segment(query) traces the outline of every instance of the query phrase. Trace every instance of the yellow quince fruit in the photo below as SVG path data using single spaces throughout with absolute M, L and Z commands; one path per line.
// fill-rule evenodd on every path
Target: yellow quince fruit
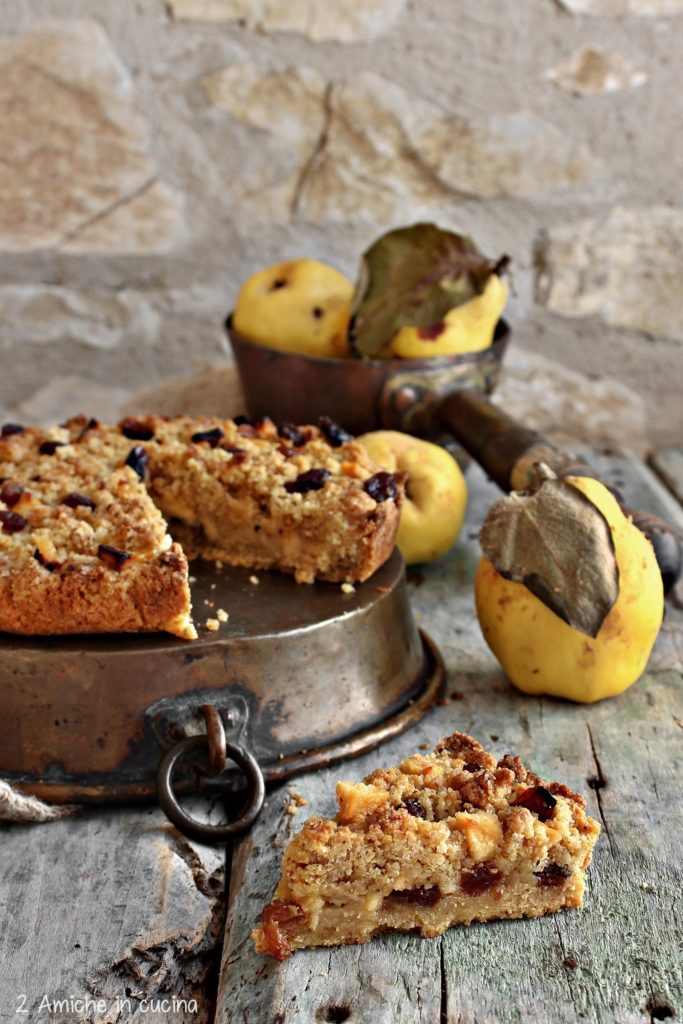
M 567 478 L 566 483 L 579 490 L 605 518 L 612 540 L 618 590 L 614 601 L 594 636 L 574 628 L 526 586 L 502 575 L 485 556 L 480 560 L 475 582 L 476 609 L 484 638 L 511 681 L 522 691 L 532 694 L 548 694 L 587 704 L 621 693 L 636 681 L 644 671 L 661 624 L 663 613 L 663 588 L 661 574 L 650 542 L 623 512 L 615 498 L 603 484 L 590 477 Z M 577 590 L 591 567 L 584 562 L 576 568 Z M 547 516 L 539 522 L 539 539 L 548 520 Z M 546 558 L 552 549 L 541 543 Z
M 352 283 L 337 270 L 319 261 L 302 258 L 280 262 L 251 276 L 241 287 L 233 313 L 232 322 L 234 331 L 250 341 L 276 350 L 327 358 L 348 356 L 347 332 L 351 313 Z
M 464 477 L 455 459 L 444 449 L 437 445 L 397 431 L 375 431 L 357 438 L 377 464 L 387 471 L 406 473 L 405 496 L 401 511 L 396 543 L 407 565 L 433 560 L 444 554 L 455 542 L 461 529 L 467 505 L 467 489 Z
M 382 353 L 384 357 L 420 359 L 481 351 L 492 344 L 495 328 L 507 300 L 508 292 L 506 283 L 496 274 L 491 274 L 482 293 L 449 311 L 442 320 L 435 324 L 424 327 L 402 327 Z

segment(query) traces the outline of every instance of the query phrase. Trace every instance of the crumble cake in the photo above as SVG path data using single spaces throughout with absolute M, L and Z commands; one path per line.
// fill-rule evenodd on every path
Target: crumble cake
M 327 418 L 312 426 L 204 418 L 129 417 L 112 427 L 81 416 L 47 430 L 6 423 L 0 430 L 0 630 L 28 634 L 164 630 L 189 640 L 197 636 L 191 619 L 187 557 L 203 557 L 260 569 L 276 568 L 293 574 L 300 583 L 322 580 L 354 582 L 366 579 L 391 555 L 402 496 L 401 480 L 379 470 L 361 446 Z
M 498 760 L 467 734 L 455 733 L 441 741 L 433 754 L 408 756 L 399 766 L 375 771 L 361 783 L 339 782 L 337 788 L 339 812 L 335 820 L 311 818 L 289 844 L 284 855 L 282 874 L 272 902 L 265 907 L 260 925 L 253 933 L 256 949 L 284 960 L 295 949 L 314 946 L 360 943 L 385 930 L 418 931 L 425 937 L 437 936 L 452 925 L 503 918 L 535 917 L 583 904 L 584 878 L 601 826 L 585 813 L 585 799 L 560 783 L 545 783 L 510 754 Z

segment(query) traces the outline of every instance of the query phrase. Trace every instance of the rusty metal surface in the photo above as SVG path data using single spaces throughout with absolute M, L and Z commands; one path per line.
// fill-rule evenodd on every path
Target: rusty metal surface
M 260 763 L 270 764 L 338 743 L 387 720 L 423 691 L 429 665 L 409 607 L 402 560 L 397 553 L 369 580 L 347 595 L 336 584 L 297 585 L 289 576 L 260 572 L 258 586 L 251 583 L 248 569 L 218 569 L 211 563 L 194 563 L 193 603 L 201 637 L 192 644 L 162 635 L 38 638 L 1 637 L 0 647 L 0 775 L 37 794 L 56 800 L 144 797 L 153 794 L 155 771 L 162 753 L 179 739 L 206 731 L 201 705 L 213 704 Z M 202 622 L 222 606 L 231 616 L 219 633 L 200 630 Z
M 499 321 L 494 344 L 480 352 L 418 360 L 325 359 L 272 350 L 249 342 L 233 331 L 229 317 L 226 326 L 235 357 L 249 413 L 254 417 L 269 416 L 277 421 L 315 422 L 319 415 L 328 415 L 356 435 L 380 428 L 398 429 L 435 440 L 444 434 L 438 418 L 438 410 L 441 399 L 457 390 L 472 388 L 490 394 L 497 382 L 510 333 L 505 321 Z

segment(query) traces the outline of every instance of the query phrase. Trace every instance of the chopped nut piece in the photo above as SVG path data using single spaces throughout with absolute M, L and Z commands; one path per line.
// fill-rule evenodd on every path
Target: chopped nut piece
M 249 577 L 249 582 L 253 585 L 258 585 L 260 581 L 259 582 L 259 578 L 254 575 L 253 575 Z
M 341 588 L 342 592 L 346 594 L 350 594 L 355 593 L 355 587 L 351 583 L 345 582 L 341 584 Z
M 222 623 L 227 622 L 229 617 L 228 613 L 222 608 L 218 608 L 216 613 L 218 620 Z
M 214 618 L 207 618 L 205 625 L 208 630 L 213 631 L 218 631 L 220 627 L 220 623 L 218 619 Z

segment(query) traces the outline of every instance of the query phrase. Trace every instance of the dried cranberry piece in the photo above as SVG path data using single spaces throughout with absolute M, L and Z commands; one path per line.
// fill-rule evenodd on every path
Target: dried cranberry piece
M 287 932 L 299 923 L 306 920 L 306 914 L 298 904 L 275 899 L 264 908 L 261 920 L 263 932 L 266 944 L 270 953 L 279 960 L 285 960 L 291 953 Z
M 237 447 L 223 446 L 223 450 L 224 450 L 232 455 L 232 459 L 231 461 L 238 465 L 243 463 L 248 457 L 248 452 L 244 449 Z
M 474 867 L 470 870 L 462 872 L 460 886 L 461 890 L 468 895 L 473 896 L 479 895 L 491 888 L 500 880 L 503 873 L 490 862 L 482 862 Z
M 119 425 L 122 434 L 128 439 L 146 441 L 151 440 L 154 436 L 154 430 L 144 423 L 132 418 L 125 418 Z
M 431 887 L 418 887 L 410 889 L 399 890 L 395 890 L 388 895 L 387 899 L 394 903 L 403 905 L 429 907 L 435 905 L 441 897 L 441 892 L 438 886 Z
M 558 864 L 554 862 L 550 862 L 539 872 L 534 872 L 538 885 L 544 888 L 560 888 L 571 875 L 571 871 L 567 866 Z
M 60 447 L 65 446 L 66 442 L 62 442 L 53 440 L 48 440 L 41 443 L 38 450 L 39 454 L 51 456 L 55 454 L 56 450 Z
M 426 812 L 423 806 L 419 800 L 413 797 L 404 797 L 402 801 L 403 805 L 412 816 L 423 819 L 426 819 Z
M 125 551 L 123 551 L 109 545 L 101 544 L 98 547 L 98 558 L 109 568 L 118 571 L 125 567 L 126 564 L 133 559 L 133 555 Z
M 278 436 L 287 440 L 297 447 L 306 444 L 306 436 L 303 430 L 298 426 L 292 423 L 287 422 L 278 427 Z
M 10 508 L 14 507 L 18 502 L 25 491 L 23 485 L 13 481 L 5 481 L 0 489 L 0 499 Z
M 305 493 L 322 489 L 330 475 L 330 471 L 324 468 L 314 468 L 300 474 L 295 480 L 286 482 L 284 486 L 287 493 Z
M 364 491 L 374 500 L 378 503 L 382 503 L 387 500 L 393 500 L 397 498 L 398 490 L 394 476 L 390 473 L 382 470 L 364 482 Z
M 353 439 L 351 434 L 337 424 L 329 417 L 322 416 L 318 418 L 317 425 L 326 438 L 331 447 L 339 447 L 345 443 Z
M 147 466 L 148 458 L 146 450 L 141 445 L 136 445 L 131 449 L 125 462 L 126 465 L 133 469 L 140 479 L 144 479 Z
M 61 503 L 72 509 L 79 507 L 85 507 L 91 509 L 96 509 L 96 503 L 91 499 L 77 492 L 71 492 L 62 499 Z
M 95 429 L 99 426 L 99 421 L 95 418 L 91 416 L 82 428 L 78 436 L 78 440 L 83 439 L 88 432 Z
M 474 773 L 482 769 L 482 765 L 476 762 L 468 762 L 463 765 L 463 770 L 472 773 Z
M 536 786 L 525 789 L 512 803 L 512 806 L 521 806 L 538 815 L 539 820 L 543 822 L 547 820 L 552 816 L 552 812 L 557 802 L 550 792 L 544 786 Z
M 53 572 L 60 568 L 61 564 L 59 561 L 46 559 L 40 551 L 40 550 L 36 548 L 33 556 L 38 563 L 49 571 Z
M 4 510 L 0 510 L 0 523 L 2 523 L 2 531 L 11 534 L 20 532 L 26 527 L 28 520 L 23 516 L 16 512 Z
M 9 422 L 2 425 L 0 429 L 0 436 L 5 437 L 23 433 L 25 429 L 22 425 Z
M 211 448 L 215 448 L 223 437 L 224 433 L 222 429 L 218 427 L 198 432 L 192 435 L 191 440 L 194 443 L 200 443 L 205 442 L 209 444 Z

